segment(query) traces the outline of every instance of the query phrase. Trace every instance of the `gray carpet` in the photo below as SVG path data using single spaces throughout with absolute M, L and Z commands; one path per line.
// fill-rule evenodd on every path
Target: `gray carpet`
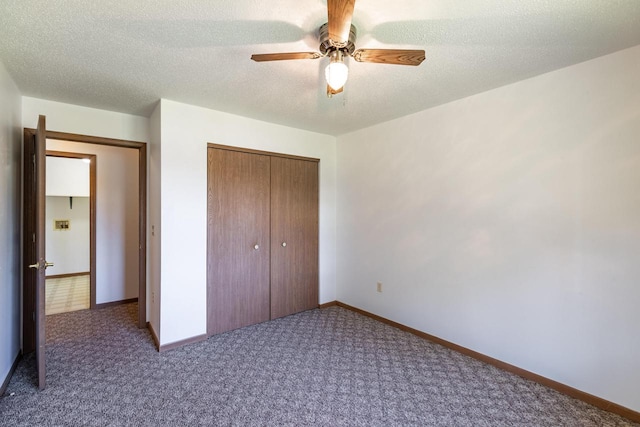
M 33 357 L 23 359 L 9 385 L 7 393 L 0 401 L 0 424 L 15 426 L 154 426 L 158 425 L 283 426 L 612 426 L 634 425 L 624 419 L 350 311 L 336 307 L 311 311 L 216 336 L 206 341 L 163 353 L 156 353 L 148 331 L 135 328 L 137 308 L 135 303 L 121 306 L 49 316 L 47 340 L 48 388 L 39 393 L 34 386 Z

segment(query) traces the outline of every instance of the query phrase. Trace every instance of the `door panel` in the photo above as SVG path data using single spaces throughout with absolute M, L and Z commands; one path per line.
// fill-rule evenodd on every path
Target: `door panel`
M 24 196 L 23 211 L 23 334 L 23 354 L 29 354 L 36 350 L 36 301 L 37 271 L 28 267 L 37 260 L 35 236 L 37 225 L 36 200 L 35 196 L 37 183 L 35 161 L 35 133 L 30 130 L 25 130 L 23 148 L 23 192 Z
M 269 267 L 270 255 L 269 240 L 270 160 L 268 156 L 209 148 L 208 153 L 208 268 L 207 304 L 208 308 L 207 333 L 211 335 L 269 320 Z
M 38 125 L 35 135 L 25 133 L 24 148 L 24 199 L 23 270 L 24 308 L 23 321 L 24 319 L 23 349 L 24 353 L 36 352 L 37 379 L 39 388 L 44 389 L 46 384 L 45 341 L 45 271 L 48 264 L 45 255 L 45 181 L 46 149 L 46 120 L 44 116 L 39 116 Z
M 271 157 L 271 319 L 318 307 L 318 218 L 319 214 L 318 193 L 318 162 L 278 157 Z

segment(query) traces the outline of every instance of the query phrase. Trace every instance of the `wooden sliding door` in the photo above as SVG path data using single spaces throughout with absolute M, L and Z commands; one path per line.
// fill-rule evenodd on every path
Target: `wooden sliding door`
M 269 238 L 270 224 L 270 156 L 208 148 L 208 196 L 208 310 L 207 333 L 211 335 L 269 320 L 270 316 L 270 291 L 269 286 L 270 252 Z
M 218 146 L 209 146 L 208 152 L 208 241 L 207 304 L 208 308 L 207 333 L 211 335 L 318 307 L 318 160 Z
M 313 161 L 276 157 L 271 157 L 271 315 L 272 319 L 314 308 L 318 306 L 318 163 Z

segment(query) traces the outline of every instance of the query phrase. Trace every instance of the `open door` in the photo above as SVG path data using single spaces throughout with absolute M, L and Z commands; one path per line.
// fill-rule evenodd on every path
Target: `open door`
M 41 390 L 45 388 L 45 343 L 46 339 L 45 330 L 45 269 L 53 264 L 46 262 L 45 251 L 45 205 L 46 127 L 46 119 L 43 115 L 39 116 L 37 131 L 32 135 L 25 134 L 24 147 L 24 227 L 23 242 L 24 254 L 23 261 L 25 265 L 23 277 L 24 301 L 24 340 L 23 349 L 24 353 L 29 353 L 35 349 L 36 355 L 38 386 Z

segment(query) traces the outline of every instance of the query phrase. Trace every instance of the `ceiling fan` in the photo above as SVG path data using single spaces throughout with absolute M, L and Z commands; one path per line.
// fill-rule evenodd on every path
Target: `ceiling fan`
M 425 50 L 385 49 L 355 49 L 356 29 L 351 23 L 354 9 L 355 0 L 327 0 L 328 14 L 328 22 L 319 27 L 319 37 L 320 41 L 319 52 L 301 52 L 253 54 L 250 59 L 259 62 L 285 60 L 308 59 L 318 59 L 328 56 L 331 60 L 325 71 L 325 75 L 327 83 L 327 96 L 331 97 L 335 94 L 342 92 L 348 76 L 348 69 L 344 61 L 345 56 L 352 56 L 356 62 L 363 62 L 419 66 L 425 58 Z

